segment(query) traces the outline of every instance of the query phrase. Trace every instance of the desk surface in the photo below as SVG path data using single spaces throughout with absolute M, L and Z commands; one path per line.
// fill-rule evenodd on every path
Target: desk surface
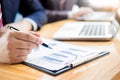
M 120 45 L 120 31 L 119 31 L 115 38 L 110 41 L 99 42 L 83 41 L 64 41 L 64 42 L 72 44 L 86 46 L 86 47 L 90 47 L 98 49 L 104 49 L 110 51 L 110 54 L 97 59 L 85 64 L 68 71 L 57 76 L 53 76 L 45 73 L 41 71 L 37 70 L 22 64 L 9 65 L 5 64 L 0 64 L 0 80 L 119 80 L 120 78 Z M 73 20 L 64 20 L 66 21 L 61 21 L 45 25 L 39 32 L 43 37 L 47 38 L 52 39 L 52 36 L 56 30 L 58 30 L 64 23 L 72 21 Z

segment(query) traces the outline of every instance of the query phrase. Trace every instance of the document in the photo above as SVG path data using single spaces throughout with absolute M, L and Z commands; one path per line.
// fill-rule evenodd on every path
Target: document
M 47 43 L 52 49 L 44 47 L 45 46 L 39 45 L 39 47 L 37 48 L 32 50 L 32 51 L 28 56 L 25 62 L 25 64 L 38 69 L 44 71 L 53 75 L 56 75 L 72 68 L 86 62 L 91 60 L 93 59 L 109 53 L 108 51 L 93 49 L 88 48 L 80 46 L 72 45 L 68 44 L 58 41 L 53 40 L 43 39 L 43 42 Z

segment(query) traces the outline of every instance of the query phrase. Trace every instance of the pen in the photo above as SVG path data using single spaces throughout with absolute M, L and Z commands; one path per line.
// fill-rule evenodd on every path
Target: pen
M 12 29 L 17 31 L 21 31 L 20 30 L 14 27 L 10 26 L 7 27 L 11 30 L 12 30 Z M 52 49 L 48 44 L 44 43 L 41 44 L 41 45 L 50 49 Z

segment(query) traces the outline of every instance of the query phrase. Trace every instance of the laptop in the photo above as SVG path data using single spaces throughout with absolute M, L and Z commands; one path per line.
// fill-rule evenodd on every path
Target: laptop
M 118 22 L 114 19 L 110 21 L 101 21 L 103 20 L 99 21 L 87 21 L 71 22 L 65 23 L 58 31 L 54 33 L 53 38 L 57 40 L 111 40 L 116 34 L 119 28 L 119 26 Z

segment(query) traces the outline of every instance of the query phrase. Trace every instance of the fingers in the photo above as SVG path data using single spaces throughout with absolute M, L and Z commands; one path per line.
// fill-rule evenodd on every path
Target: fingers
M 31 51 L 32 50 L 24 49 L 15 49 L 17 48 L 10 50 L 8 56 L 8 61 L 4 62 L 7 63 L 9 63 L 10 64 L 22 62 L 26 60 L 27 56 Z
M 26 60 L 27 56 L 31 51 L 32 50 L 24 49 L 17 49 L 12 47 L 12 49 L 10 50 L 8 50 L 8 52 L 6 56 L 5 55 L 4 60 L 1 61 L 4 63 L 9 63 L 10 64 L 22 62 Z
M 14 48 L 19 49 L 23 49 L 30 50 L 37 47 L 39 44 L 38 44 L 31 42 L 27 41 L 14 38 L 10 38 L 9 40 L 10 40 L 8 43 L 8 49 L 11 50 L 13 48 L 16 49 Z M 11 46 L 12 44 L 12 47 Z
M 5 63 L 11 64 L 15 63 L 19 63 L 25 61 L 27 57 L 26 55 L 21 55 L 17 56 L 19 55 L 16 56 L 14 52 L 14 55 L 10 54 L 9 54 L 6 56 L 4 56 L 4 59 L 0 59 L 0 62 Z M 4 55 L 4 54 L 3 53 L 3 55 Z
M 9 33 L 7 46 L 7 50 L 8 52 L 6 56 L 8 57 L 8 60 L 5 62 L 3 63 L 8 63 L 12 64 L 13 63 L 17 63 L 21 62 L 25 60 L 27 56 L 33 48 L 36 48 L 41 41 L 39 37 L 35 35 L 37 34 L 33 33 L 26 33 L 14 31 L 13 31 Z
M 30 33 L 38 37 L 40 37 L 40 34 L 36 33 L 37 32 L 30 31 Z
M 37 47 L 41 42 L 40 37 L 38 34 L 31 32 L 27 32 L 27 33 L 19 31 L 11 31 L 8 29 L 5 31 L 3 31 L 4 36 L 0 38 L 0 45 L 3 44 L 4 44 L 4 48 L 2 45 L 2 48 L 0 52 L 0 62 L 4 63 L 8 63 L 12 64 L 13 63 L 17 63 L 21 62 L 25 60 L 27 56 L 33 48 Z
M 31 42 L 37 44 L 41 43 L 41 41 L 39 37 L 32 34 L 31 33 L 19 32 L 17 32 L 17 31 L 12 34 L 16 39 L 22 40 L 27 42 Z
M 9 58 L 17 57 L 26 56 L 31 52 L 31 50 L 23 49 L 14 49 L 10 51 L 9 52 Z
M 23 56 L 19 57 L 10 57 L 8 62 L 5 63 L 11 64 L 18 63 L 22 62 L 26 60 L 27 56 Z
M 75 19 L 78 17 L 82 16 L 89 13 L 93 12 L 93 10 L 91 8 L 87 7 L 82 7 L 79 9 L 80 10 L 75 13 L 74 12 L 72 18 Z
M 10 63 L 10 64 L 22 62 L 26 60 L 27 56 L 31 51 L 32 50 L 19 49 L 15 49 L 9 53 L 11 53 L 9 56 L 8 54 L 9 58 L 9 60 L 5 63 Z
M 93 12 L 93 9 L 88 7 L 81 7 L 80 10 L 80 12 L 82 12 L 86 14 L 86 13 L 90 13 Z

